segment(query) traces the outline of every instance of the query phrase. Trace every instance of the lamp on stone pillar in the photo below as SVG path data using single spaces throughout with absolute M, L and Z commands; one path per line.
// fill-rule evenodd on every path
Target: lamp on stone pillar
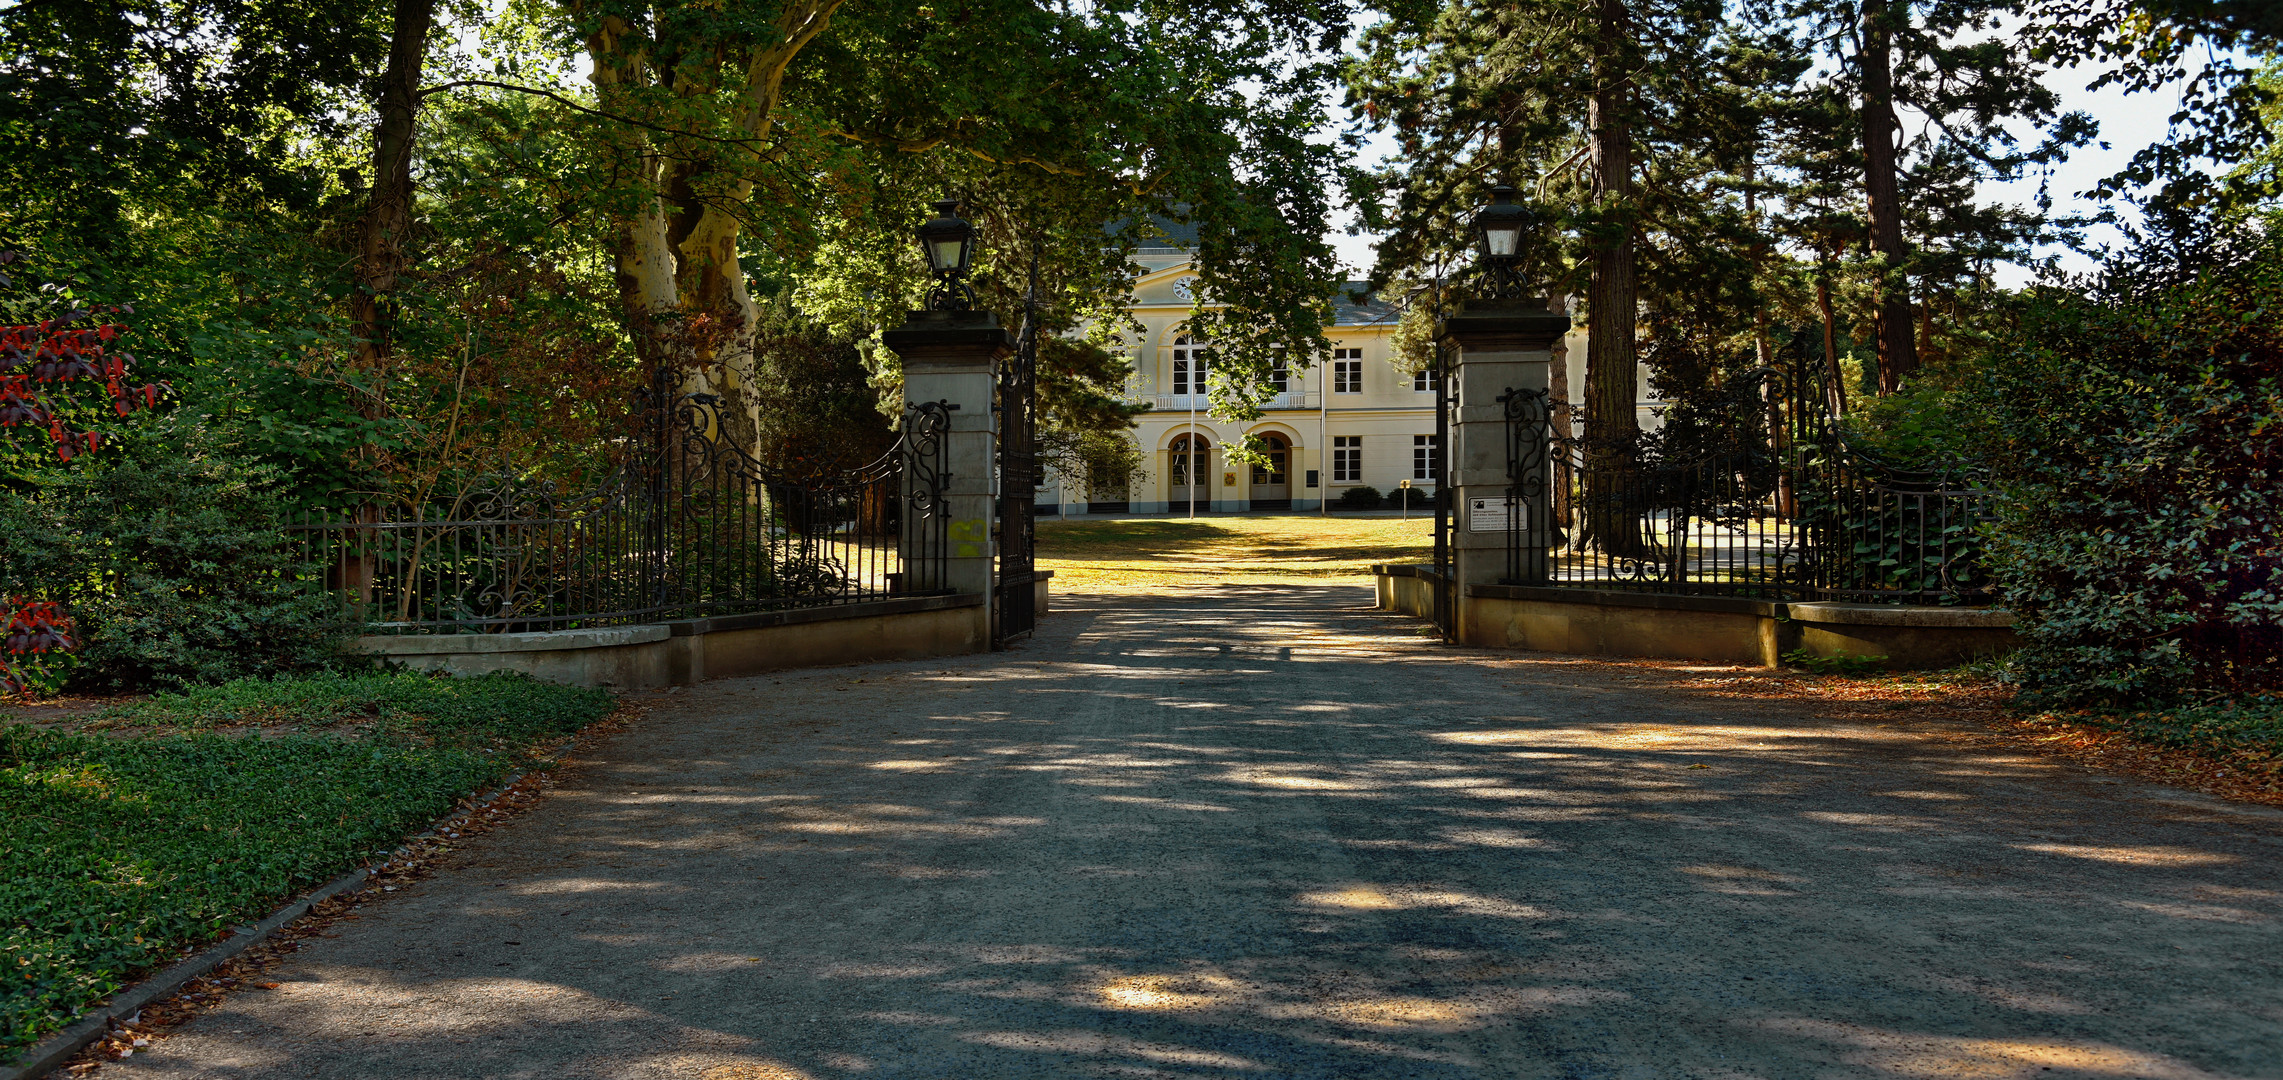
M 908 496 L 925 471 L 906 461 L 907 504 L 899 550 L 907 589 L 982 597 L 974 611 L 975 647 L 988 647 L 995 592 L 994 521 L 998 480 L 996 394 L 999 362 L 1012 353 L 1012 338 L 991 312 L 973 310 L 974 294 L 963 281 L 975 252 L 975 227 L 956 217 L 954 200 L 936 202 L 937 216 L 916 231 L 936 283 L 926 310 L 908 312 L 904 325 L 883 334 L 883 344 L 902 359 L 906 424 L 927 413 L 929 423 L 941 426 L 939 459 L 930 465 L 943 485 L 924 516 Z M 926 440 L 906 439 L 907 454 L 916 452 Z
M 1515 200 L 1515 188 L 1500 184 L 1471 223 L 1484 280 L 1483 296 L 1467 300 L 1437 322 L 1437 336 L 1456 357 L 1451 369 L 1453 397 L 1447 465 L 1450 493 L 1449 512 L 1457 515 L 1452 542 L 1454 636 L 1463 641 L 1505 644 L 1505 627 L 1476 626 L 1469 600 L 1474 590 L 1505 585 L 1541 584 L 1547 581 L 1552 534 L 1550 485 L 1554 474 L 1541 462 L 1533 472 L 1529 452 L 1548 448 L 1515 442 L 1513 434 L 1545 430 L 1531 415 L 1543 418 L 1554 342 L 1568 331 L 1571 320 L 1541 297 L 1527 296 L 1527 266 L 1538 216 Z M 1524 424 L 1510 429 L 1509 410 L 1519 401 Z
M 957 200 L 945 199 L 933 203 L 938 215 L 915 230 L 931 272 L 938 279 L 937 287 L 930 293 L 930 309 L 940 311 L 967 311 L 973 306 L 976 296 L 964 280 L 969 271 L 974 249 L 975 230 L 972 224 L 956 216 Z
M 1493 297 L 1520 298 L 1526 283 L 1524 279 L 1528 235 L 1538 216 L 1514 200 L 1518 189 L 1501 183 L 1492 189 L 1492 201 L 1478 211 L 1472 224 L 1478 250 L 1478 260 L 1490 285 L 1489 292 Z

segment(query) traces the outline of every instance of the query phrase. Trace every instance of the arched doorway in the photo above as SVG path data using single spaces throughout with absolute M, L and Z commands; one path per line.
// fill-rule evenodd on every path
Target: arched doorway
M 1211 510 L 1210 469 L 1210 441 L 1199 434 L 1185 433 L 1175 437 L 1170 445 L 1168 512 L 1176 513 L 1203 512 Z
M 1291 495 L 1289 469 L 1291 461 L 1291 449 L 1289 441 L 1281 434 L 1270 432 L 1260 436 L 1267 461 L 1266 465 L 1255 465 L 1252 469 L 1249 506 L 1254 510 L 1291 510 Z

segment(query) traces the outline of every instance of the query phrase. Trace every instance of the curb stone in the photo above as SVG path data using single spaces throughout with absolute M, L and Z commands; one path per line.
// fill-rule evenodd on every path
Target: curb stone
M 373 866 L 356 868 L 289 903 L 258 923 L 238 928 L 233 936 L 169 967 L 113 997 L 109 1003 L 82 1015 L 76 1022 L 24 1052 L 17 1062 L 0 1071 L 0 1080 L 38 1080 L 104 1035 L 115 1021 L 130 1020 L 147 1005 L 172 995 L 188 982 L 203 976 L 307 913 L 315 905 L 356 887 L 374 874 Z M 447 814 L 425 830 L 409 838 L 376 865 L 384 865 L 418 841 L 435 837 L 440 827 L 459 820 L 498 799 L 529 773 L 520 771 L 500 782 L 487 795 Z M 541 756 L 555 760 L 572 746 L 573 739 Z

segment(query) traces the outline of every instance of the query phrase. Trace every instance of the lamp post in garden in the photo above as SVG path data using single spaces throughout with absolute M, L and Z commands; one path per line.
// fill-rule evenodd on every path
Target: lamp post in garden
M 935 202 L 936 216 L 918 227 L 916 235 L 934 281 L 925 310 L 911 311 L 902 325 L 883 334 L 883 343 L 902 359 L 907 445 L 915 450 L 905 463 L 908 504 L 900 551 L 908 589 L 980 597 L 971 628 L 976 645 L 990 640 L 996 585 L 992 526 L 997 493 L 999 420 L 994 405 L 1000 364 L 1013 350 L 1010 336 L 991 312 L 974 310 L 975 295 L 967 280 L 975 250 L 976 228 L 956 215 L 956 200 Z M 931 476 L 919 448 L 940 439 L 939 475 Z
M 1514 187 L 1499 184 L 1470 224 L 1482 286 L 1437 323 L 1437 339 L 1453 354 L 1450 434 L 1441 488 L 1449 493 L 1448 512 L 1458 515 L 1451 533 L 1450 599 L 1453 616 L 1449 631 L 1457 641 L 1474 640 L 1468 620 L 1470 593 L 1493 587 L 1542 584 L 1550 578 L 1550 449 L 1546 443 L 1552 345 L 1569 330 L 1571 320 L 1542 297 L 1527 295 L 1533 233 L 1542 226 L 1536 213 L 1517 201 Z

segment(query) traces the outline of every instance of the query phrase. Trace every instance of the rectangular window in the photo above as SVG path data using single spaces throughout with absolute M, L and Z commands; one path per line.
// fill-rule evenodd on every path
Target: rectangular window
M 1363 387 L 1361 349 L 1357 348 L 1333 349 L 1333 393 L 1362 393 Z
M 1439 375 L 1430 369 L 1423 369 L 1413 375 L 1413 391 L 1418 392 L 1425 392 L 1439 388 Z
M 1415 481 L 1434 481 L 1437 476 L 1439 463 L 1439 437 L 1434 435 L 1415 435 L 1413 441 L 1413 464 L 1411 478 Z
M 1289 379 L 1289 364 L 1287 360 L 1280 358 L 1275 361 L 1270 374 L 1270 384 L 1273 391 L 1278 394 L 1288 393 Z
M 1334 436 L 1333 442 L 1332 483 L 1361 483 L 1361 436 Z

